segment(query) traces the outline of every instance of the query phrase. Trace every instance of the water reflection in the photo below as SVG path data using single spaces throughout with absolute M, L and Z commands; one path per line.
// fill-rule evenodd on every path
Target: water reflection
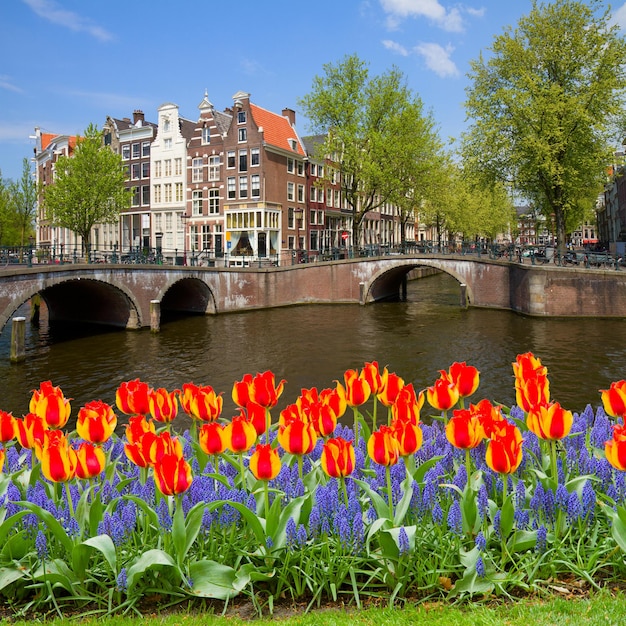
M 514 399 L 511 363 L 519 352 L 533 351 L 549 369 L 552 397 L 573 410 L 581 410 L 589 403 L 599 405 L 599 390 L 626 376 L 626 326 L 623 320 L 531 318 L 504 311 L 459 308 L 459 283 L 443 274 L 409 283 L 408 302 L 370 305 L 309 305 L 225 315 L 187 318 L 163 325 L 159 335 L 144 331 L 117 331 L 79 337 L 60 327 L 27 330 L 27 361 L 19 364 L 8 363 L 10 328 L 0 335 L 0 375 L 3 381 L 0 407 L 19 416 L 26 412 L 32 389 L 43 380 L 51 380 L 73 399 L 74 413 L 85 402 L 99 398 L 113 404 L 118 383 L 135 378 L 170 389 L 179 388 L 184 383 L 208 384 L 224 393 L 226 418 L 235 410 L 230 397 L 232 383 L 246 374 L 269 369 L 288 382 L 279 408 L 294 400 L 302 388 L 331 386 L 349 368 L 357 368 L 367 361 L 376 360 L 421 389 L 433 383 L 440 369 L 447 369 L 452 362 L 463 359 L 481 370 L 481 384 L 475 400 L 485 397 L 511 405 Z

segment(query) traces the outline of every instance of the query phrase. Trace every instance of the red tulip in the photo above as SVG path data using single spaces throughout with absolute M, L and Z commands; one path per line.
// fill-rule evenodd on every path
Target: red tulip
M 198 432 L 198 439 L 200 447 L 206 454 L 213 455 L 222 454 L 226 448 L 226 442 L 224 430 L 224 426 L 218 422 L 209 422 L 202 425 Z
M 399 458 L 399 445 L 393 434 L 393 431 L 390 426 L 382 425 L 379 429 L 371 434 L 367 444 L 368 455 L 375 463 L 385 466 L 390 466 L 397 463 Z
M 268 481 L 273 479 L 279 474 L 281 467 L 280 457 L 277 449 L 273 449 L 270 444 L 258 444 L 250 458 L 249 465 L 250 470 L 256 479 Z
M 168 455 L 174 455 L 179 457 L 183 457 L 182 445 L 177 437 L 172 437 L 169 432 L 165 431 L 155 435 L 148 433 L 142 437 L 142 444 L 147 451 L 150 464 L 155 465 L 160 461 L 163 456 Z
M 81 479 L 90 479 L 98 475 L 104 470 L 105 464 L 105 455 L 102 449 L 99 447 L 87 442 L 82 442 L 76 451 L 77 458 L 76 471 L 76 476 Z
M 117 418 L 111 406 L 99 400 L 89 402 L 79 410 L 77 418 L 76 428 L 78 435 L 87 441 L 95 444 L 99 444 L 103 443 L 109 439 L 113 433 L 117 425 Z
M 497 431 L 497 426 L 506 421 L 501 411 L 501 407 L 497 406 L 493 406 L 489 400 L 483 399 L 475 405 L 470 403 L 469 412 L 477 417 L 484 431 L 486 437 L 490 438 L 493 432 Z
M 355 452 L 352 442 L 339 437 L 328 439 L 323 446 L 321 458 L 321 465 L 323 470 L 329 477 L 338 478 L 344 477 L 352 473 L 355 468 Z
M 600 390 L 604 409 L 607 414 L 613 417 L 622 417 L 626 416 L 626 379 L 611 383 L 611 384 L 608 390 Z
M 5 459 L 6 454 L 4 449 L 2 448 L 0 448 L 0 473 L 2 470 L 4 465 Z
M 371 389 L 371 393 L 375 395 L 382 391 L 384 382 L 377 361 L 365 363 L 361 374 L 363 379 L 367 381 Z M 386 367 L 384 371 L 386 372 Z
M 171 453 L 166 453 L 155 463 L 154 468 L 155 485 L 162 494 L 168 496 L 184 493 L 191 485 L 193 480 L 191 467 L 187 461 L 181 456 Z
M 516 379 L 523 380 L 536 375 L 547 376 L 547 368 L 541 364 L 540 359 L 535 357 L 531 352 L 526 353 L 517 355 L 516 362 L 512 364 L 514 375 Z
M 486 464 L 494 471 L 499 473 L 508 474 L 515 472 L 518 468 L 522 460 L 522 436 L 520 431 L 515 425 L 511 424 L 505 420 L 499 431 L 488 443 L 485 458 Z
M 178 403 L 177 396 L 180 392 L 176 390 L 169 392 L 163 388 L 159 388 L 155 390 L 151 390 L 148 397 L 149 409 L 150 414 L 157 422 L 164 423 L 170 423 L 176 417 L 178 409 Z
M 265 433 L 268 423 L 267 409 L 251 401 L 249 401 L 245 406 L 247 418 L 254 426 L 258 437 L 264 433 Z
M 136 465 L 141 468 L 145 468 L 151 466 L 150 455 L 150 446 L 156 434 L 152 432 L 144 432 L 143 435 L 136 437 L 132 443 L 124 443 L 124 450 L 127 458 Z
M 187 383 L 182 385 L 181 402 L 184 411 L 189 415 L 195 419 L 209 422 L 217 420 L 221 413 L 223 405 L 223 399 L 221 394 L 216 394 L 211 386 L 199 386 L 192 383 Z
M 276 386 L 274 374 L 270 371 L 261 373 L 257 373 L 252 380 L 249 388 L 250 400 L 255 403 L 267 408 L 271 408 L 275 406 L 283 392 L 285 381 L 281 380 Z
M 17 427 L 16 420 L 11 413 L 0 410 L 0 442 L 4 443 L 10 441 L 16 437 L 17 433 Z
M 515 385 L 516 393 L 516 403 L 526 413 L 531 410 L 534 406 L 548 403 L 550 397 L 548 376 L 537 372 L 535 375 L 522 379 L 516 379 Z
M 345 393 L 345 390 L 342 385 L 337 384 L 335 388 L 328 388 L 321 391 L 319 395 L 321 403 L 331 409 L 337 419 L 340 419 L 345 413 L 347 409 L 347 405 Z
M 54 387 L 50 381 L 41 382 L 39 390 L 34 390 L 29 405 L 29 411 L 40 416 L 49 428 L 62 428 L 67 424 L 71 411 L 70 401 L 64 397 L 60 387 Z
M 551 440 L 558 440 L 568 435 L 573 424 L 573 417 L 572 412 L 562 408 L 558 402 L 547 404 L 542 404 L 531 408 L 527 415 L 527 426 L 533 433 L 542 439 Z
M 148 384 L 137 379 L 121 383 L 116 392 L 116 405 L 121 412 L 127 415 L 132 415 L 136 414 L 147 415 L 150 411 L 148 398 L 151 390 Z
M 129 444 L 137 443 L 145 433 L 149 432 L 156 435 L 156 430 L 153 422 L 146 419 L 144 415 L 136 415 L 129 418 L 125 431 L 126 438 Z
M 252 384 L 253 378 L 251 374 L 245 374 L 242 380 L 234 383 L 232 391 L 232 399 L 237 406 L 244 408 L 250 400 L 250 387 Z

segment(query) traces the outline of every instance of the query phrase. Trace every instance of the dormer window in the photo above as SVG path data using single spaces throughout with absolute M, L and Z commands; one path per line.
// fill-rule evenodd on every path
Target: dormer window
M 296 151 L 297 149 L 297 141 L 294 139 L 289 139 L 289 144 L 292 150 Z

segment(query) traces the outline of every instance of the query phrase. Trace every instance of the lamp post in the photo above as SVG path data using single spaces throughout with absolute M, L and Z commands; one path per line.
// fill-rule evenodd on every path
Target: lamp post
M 294 213 L 296 220 L 296 253 L 297 263 L 301 263 L 301 256 L 300 235 L 299 236 L 300 229 L 300 223 L 303 218 L 304 210 L 301 208 L 296 208 Z
M 190 217 L 183 212 L 180 217 L 181 217 L 181 221 L 183 225 L 183 265 L 187 266 L 187 260 L 186 256 L 187 248 L 187 221 Z

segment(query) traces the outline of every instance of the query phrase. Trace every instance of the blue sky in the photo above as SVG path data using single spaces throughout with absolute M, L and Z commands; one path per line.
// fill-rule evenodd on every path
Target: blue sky
M 142 109 L 148 121 L 157 121 L 157 108 L 165 102 L 177 103 L 182 116 L 195 121 L 205 89 L 211 102 L 220 110 L 232 104 L 232 95 L 241 90 L 250 93 L 253 103 L 278 113 L 286 106 L 299 112 L 297 101 L 310 91 L 315 75 L 323 75 L 325 63 L 337 64 L 345 55 L 355 54 L 368 63 L 372 74 L 381 74 L 395 65 L 406 75 L 410 87 L 434 115 L 442 139 L 459 136 L 466 124 L 463 105 L 470 61 L 492 45 L 494 38 L 531 10 L 531 0 L 465 0 L 461 3 L 445 0 L 318 0 L 309 3 L 290 0 L 241 0 L 236 3 L 194 0 L 167 1 L 157 0 L 1 0 L 0 9 L 0 170 L 4 178 L 20 178 L 23 158 L 32 156 L 34 142 L 29 137 L 37 126 L 50 133 L 79 134 L 92 122 L 101 128 L 107 116 L 132 117 L 133 110 Z M 614 20 L 626 30 L 626 2 L 613 2 Z M 301 136 L 308 134 L 307 119 L 298 114 L 295 125 Z

